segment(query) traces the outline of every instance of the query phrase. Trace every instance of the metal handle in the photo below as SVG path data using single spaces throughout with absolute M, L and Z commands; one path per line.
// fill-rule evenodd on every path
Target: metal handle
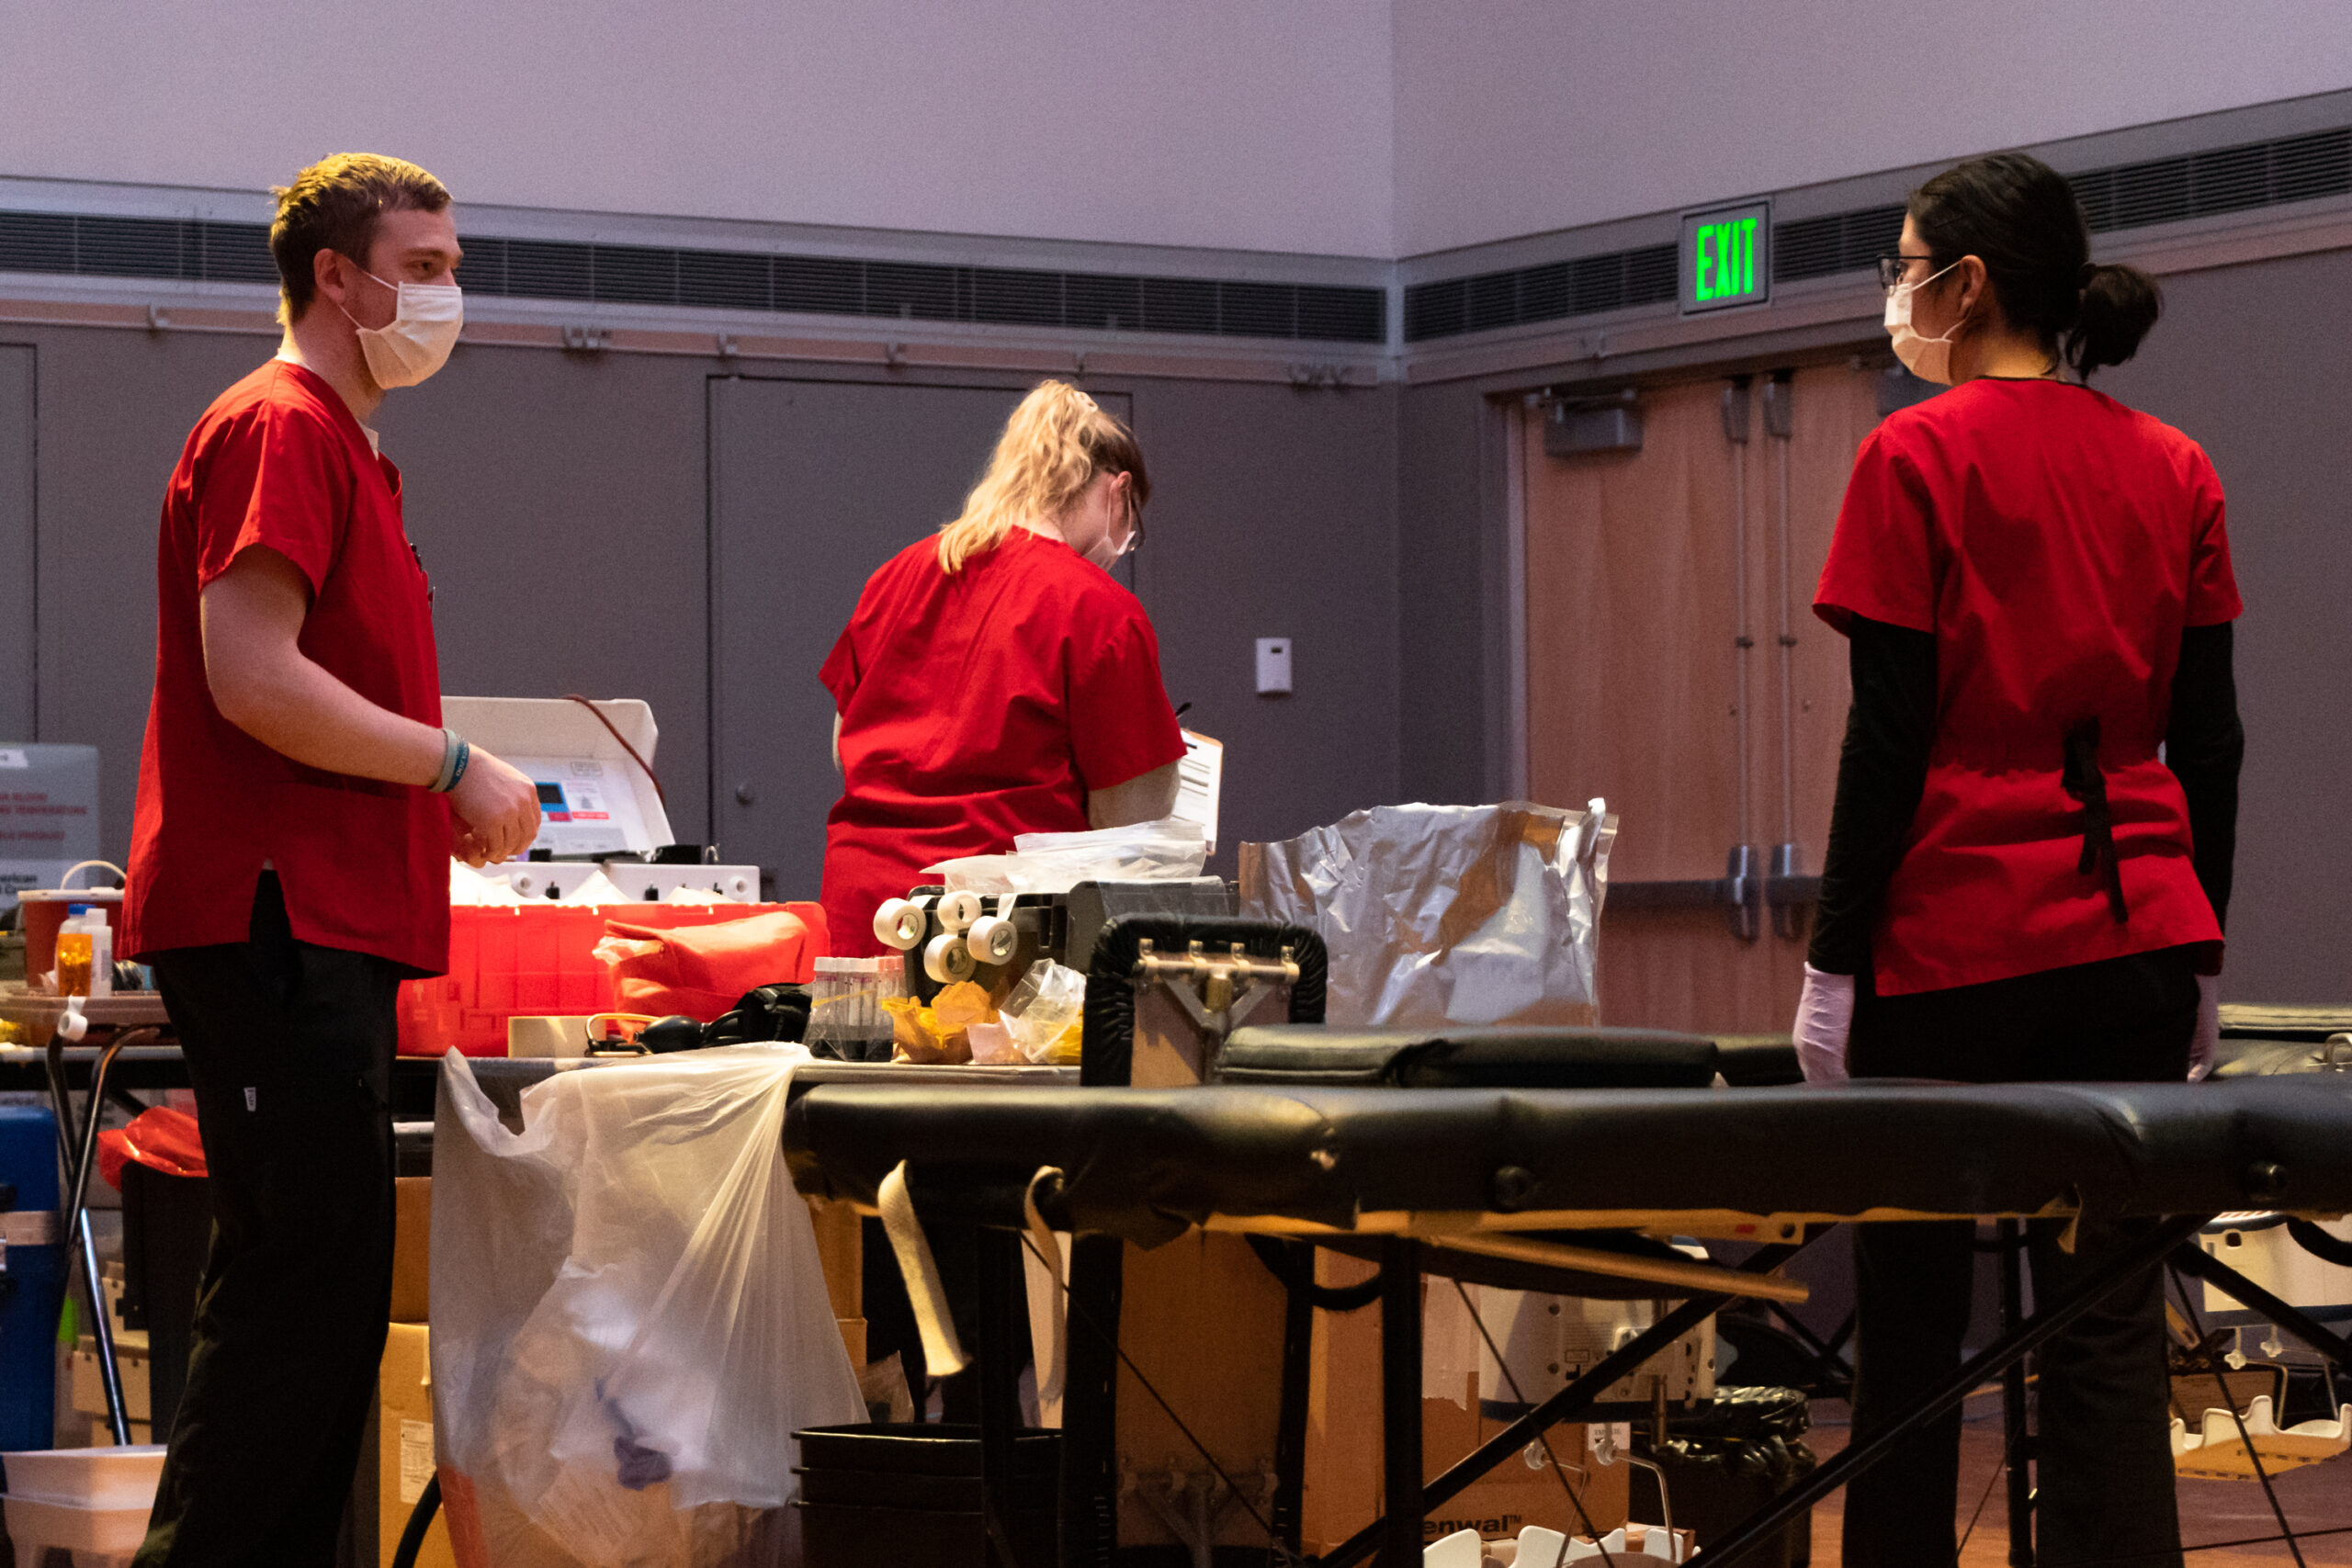
M 1762 875 L 1756 873 L 1754 847 L 1739 846 L 1730 852 L 1725 875 L 1720 878 L 1611 881 L 1606 887 L 1606 908 L 1631 910 L 1720 908 L 1732 912 L 1734 934 L 1754 941 L 1759 908 L 1775 910 L 1775 931 L 1791 941 L 1804 935 L 1804 920 L 1798 919 L 1784 925 L 1779 911 L 1801 912 L 1818 899 L 1821 877 L 1795 873 L 1796 856 L 1775 852 Z

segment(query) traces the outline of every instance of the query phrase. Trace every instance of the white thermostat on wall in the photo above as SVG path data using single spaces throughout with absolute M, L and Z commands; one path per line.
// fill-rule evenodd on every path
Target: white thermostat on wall
M 1256 642 L 1257 691 L 1259 694 L 1289 694 L 1292 691 L 1292 644 L 1288 637 L 1260 637 Z

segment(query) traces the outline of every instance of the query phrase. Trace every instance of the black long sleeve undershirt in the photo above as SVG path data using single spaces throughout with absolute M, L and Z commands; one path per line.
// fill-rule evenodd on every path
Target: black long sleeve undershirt
M 1935 732 L 1937 704 L 1936 644 L 1934 635 L 1854 616 L 1849 633 L 1852 696 L 1808 962 L 1824 973 L 1855 975 L 1867 967 L 1880 902 L 1901 855 L 1922 795 Z M 2225 920 L 2233 862 L 2238 778 L 2245 737 L 2236 706 L 2230 625 L 2187 628 L 2173 686 L 2165 756 L 2186 795 L 2197 875 L 2219 919 Z
M 2195 872 L 2219 922 L 2225 927 L 2233 881 L 2239 778 L 2245 750 L 2245 733 L 2236 705 L 2232 624 L 2186 629 L 2175 677 L 2165 746 L 2165 761 L 2182 786 L 2189 816 Z

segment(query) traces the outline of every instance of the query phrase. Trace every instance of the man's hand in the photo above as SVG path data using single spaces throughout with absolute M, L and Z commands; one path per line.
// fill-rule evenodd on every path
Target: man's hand
M 526 851 L 539 831 L 542 818 L 536 787 L 528 778 L 485 750 L 474 748 L 463 776 L 449 795 L 453 815 L 453 854 L 477 867 L 514 858 Z

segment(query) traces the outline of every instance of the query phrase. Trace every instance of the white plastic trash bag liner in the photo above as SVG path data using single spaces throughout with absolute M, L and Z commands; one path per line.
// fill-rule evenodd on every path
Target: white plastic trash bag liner
M 1285 842 L 1239 846 L 1240 901 L 1243 916 L 1305 926 L 1321 935 L 1329 954 L 1327 1021 L 1336 1026 L 1433 1027 L 1465 1024 L 1587 1025 L 1596 1021 L 1598 925 L 1616 820 L 1597 799 L 1582 813 L 1516 802 L 1483 807 L 1399 806 L 1373 808 Z
M 523 1132 L 508 1131 L 461 1055 L 447 1057 L 436 1117 L 432 1366 L 438 1458 L 460 1561 L 515 1568 L 722 1563 L 789 1497 L 797 1428 L 864 1420 L 866 1413 L 831 1311 L 810 1221 L 786 1168 L 781 1138 L 790 1072 L 808 1056 L 801 1046 L 735 1046 L 559 1073 L 522 1093 Z

